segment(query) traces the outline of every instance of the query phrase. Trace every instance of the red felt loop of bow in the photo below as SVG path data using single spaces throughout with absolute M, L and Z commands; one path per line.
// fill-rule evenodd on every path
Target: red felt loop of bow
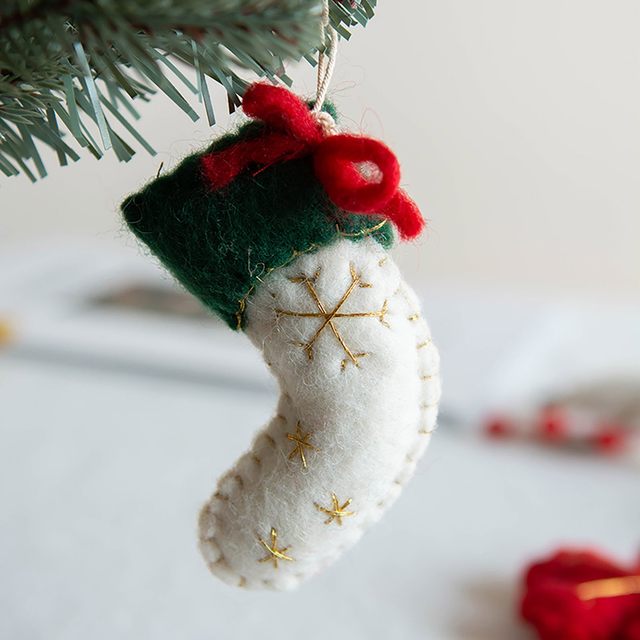
M 395 156 L 387 146 L 376 140 L 359 136 L 339 134 L 324 139 L 314 153 L 314 168 L 316 175 L 325 187 L 328 195 L 335 204 L 348 211 L 360 213 L 373 213 L 388 203 L 398 189 L 400 178 L 400 168 Z M 374 165 L 379 175 L 377 180 L 370 180 L 365 177 L 360 169 L 360 165 L 365 163 Z
M 267 126 L 265 132 L 258 137 L 241 141 L 225 149 L 208 154 L 202 158 L 203 171 L 213 189 L 221 189 L 250 166 L 258 166 L 260 171 L 277 162 L 282 162 L 307 155 L 313 155 L 314 171 L 332 201 L 346 211 L 358 214 L 378 214 L 390 220 L 397 226 L 401 236 L 406 239 L 416 237 L 424 228 L 424 221 L 417 206 L 399 187 L 400 177 L 399 163 L 391 150 L 381 142 L 363 136 L 340 134 L 327 136 L 304 102 L 287 89 L 260 83 L 251 86 L 244 95 L 243 109 L 247 115 L 263 121 Z M 371 168 L 372 179 L 368 179 L 362 166 Z

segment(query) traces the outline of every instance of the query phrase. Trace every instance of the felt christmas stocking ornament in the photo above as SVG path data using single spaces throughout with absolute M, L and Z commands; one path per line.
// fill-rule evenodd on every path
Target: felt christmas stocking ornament
M 400 173 L 396 157 L 383 143 L 360 136 L 336 133 L 330 106 L 318 114 L 286 89 L 258 83 L 246 92 L 242 109 L 253 119 L 233 134 L 215 141 L 205 152 L 188 157 L 170 174 L 158 178 L 122 205 L 127 224 L 186 288 L 233 329 L 243 330 L 263 355 L 282 389 L 274 416 L 254 439 L 250 448 L 223 477 L 199 516 L 200 547 L 211 571 L 230 584 L 251 588 L 291 589 L 333 561 L 384 513 L 409 479 L 434 430 L 440 392 L 438 355 L 416 299 L 389 255 L 395 230 L 405 240 L 419 235 L 424 223 L 416 206 L 399 187 Z

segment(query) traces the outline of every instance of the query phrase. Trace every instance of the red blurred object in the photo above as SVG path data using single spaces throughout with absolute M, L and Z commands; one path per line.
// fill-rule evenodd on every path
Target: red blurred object
M 539 434 L 542 439 L 552 442 L 558 442 L 565 441 L 569 436 L 569 426 L 567 417 L 563 411 L 556 407 L 547 407 L 541 411 L 539 421 Z
M 517 433 L 516 425 L 510 420 L 504 416 L 494 415 L 486 420 L 484 426 L 484 430 L 487 436 L 496 439 L 500 439 L 512 437 Z
M 589 550 L 560 550 L 547 559 L 530 565 L 525 574 L 525 592 L 521 605 L 521 617 L 536 629 L 541 640 L 640 640 L 640 563 L 630 568 L 621 567 L 608 558 Z
M 603 453 L 611 454 L 615 454 L 625 449 L 628 442 L 628 433 L 622 426 L 614 424 L 603 424 L 599 429 L 593 439 L 594 444 L 597 449 Z

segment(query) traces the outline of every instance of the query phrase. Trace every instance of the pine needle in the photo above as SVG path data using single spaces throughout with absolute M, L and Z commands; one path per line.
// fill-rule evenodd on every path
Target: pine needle
M 61 166 L 78 159 L 81 148 L 100 158 L 109 148 L 122 160 L 128 160 L 135 152 L 134 144 L 153 154 L 153 147 L 137 132 L 135 101 L 150 99 L 155 92 L 163 92 L 193 120 L 199 117 L 182 92 L 196 93 L 211 124 L 216 121 L 207 78 L 227 92 L 230 111 L 236 108 L 252 74 L 288 82 L 283 60 L 313 60 L 322 40 L 322 0 L 3 0 L 0 9 L 0 171 L 9 176 L 25 174 L 32 180 L 47 175 L 41 147 L 52 148 Z M 372 16 L 376 0 L 331 0 L 330 17 L 332 24 L 345 39 L 356 24 L 365 25 Z M 176 63 L 181 63 L 193 71 L 192 79 Z

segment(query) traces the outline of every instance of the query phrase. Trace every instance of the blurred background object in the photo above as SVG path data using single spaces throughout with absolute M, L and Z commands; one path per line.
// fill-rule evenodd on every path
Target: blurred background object
M 603 554 L 590 549 L 561 549 L 544 559 L 536 561 L 526 568 L 524 578 L 524 592 L 520 609 L 521 617 L 535 628 L 541 640 L 635 640 L 640 630 L 640 564 L 637 560 L 625 567 Z
M 601 380 L 582 387 L 573 380 L 567 393 L 558 393 L 536 406 L 527 408 L 526 404 L 517 407 L 512 414 L 498 413 L 488 416 L 485 422 L 485 429 L 488 436 L 499 439 L 516 437 L 530 439 L 547 445 L 569 447 L 585 451 L 594 451 L 604 454 L 637 456 L 640 445 L 640 384 L 634 378 Z
M 127 165 L 110 158 L 50 170 L 50 176 L 32 186 L 25 177 L 2 181 L 0 196 L 0 327 L 0 454 L 0 637 L 101 638 L 248 638 L 267 631 L 283 638 L 306 637 L 494 640 L 532 637 L 514 619 L 518 572 L 527 559 L 567 542 L 602 546 L 621 558 L 634 556 L 640 538 L 639 473 L 632 456 L 580 456 L 575 449 L 525 446 L 517 439 L 497 445 L 480 436 L 489 416 L 500 416 L 552 437 L 576 411 L 584 420 L 638 430 L 634 401 L 640 376 L 640 192 L 636 173 L 640 162 L 640 50 L 637 42 L 638 2 L 468 0 L 414 4 L 381 2 L 376 18 L 342 47 L 331 94 L 347 123 L 389 142 L 403 162 L 403 181 L 430 220 L 426 238 L 395 251 L 402 268 L 420 296 L 442 354 L 444 388 L 442 425 L 414 483 L 391 513 L 346 560 L 297 595 L 280 597 L 231 592 L 208 576 L 195 550 L 195 516 L 208 488 L 272 411 L 273 383 L 249 342 L 212 319 L 170 281 L 124 230 L 116 209 L 124 196 L 219 133 L 227 123 L 210 130 L 204 118 L 193 124 L 163 97 L 143 106 L 142 130 L 159 148 L 156 159 L 139 152 Z M 313 94 L 314 71 L 303 64 L 291 70 L 296 90 Z M 223 113 L 225 95 L 212 95 Z

